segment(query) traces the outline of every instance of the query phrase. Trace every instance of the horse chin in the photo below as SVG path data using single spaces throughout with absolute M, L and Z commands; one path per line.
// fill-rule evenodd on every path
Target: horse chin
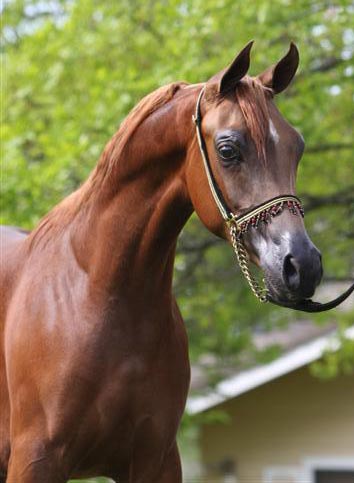
M 287 303 L 297 303 L 302 302 L 305 300 L 297 295 L 293 293 L 285 286 L 283 281 L 279 278 L 275 276 L 271 273 L 266 271 L 264 277 L 266 288 L 271 298 L 281 304 L 282 302 Z

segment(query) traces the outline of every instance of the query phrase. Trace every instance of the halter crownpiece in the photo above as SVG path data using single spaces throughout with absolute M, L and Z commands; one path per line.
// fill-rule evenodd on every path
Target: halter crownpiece
M 288 209 L 292 214 L 304 217 L 304 211 L 300 199 L 293 195 L 281 195 L 273 198 L 253 208 L 238 216 L 232 212 L 228 206 L 220 189 L 214 177 L 201 128 L 201 100 L 205 90 L 205 85 L 201 90 L 198 97 L 196 105 L 195 113 L 192 118 L 196 128 L 198 143 L 209 185 L 212 195 L 222 217 L 229 227 L 231 242 L 235 252 L 240 268 L 246 279 L 252 291 L 260 302 L 271 302 L 277 305 L 302 311 L 309 312 L 320 312 L 332 309 L 342 303 L 354 290 L 354 283 L 350 286 L 348 290 L 338 297 L 330 302 L 322 304 L 308 299 L 298 302 L 282 302 L 274 300 L 269 293 L 266 287 L 261 287 L 251 272 L 249 265 L 248 253 L 244 245 L 242 237 L 250 228 L 257 229 L 260 224 L 266 224 L 270 222 L 272 218 L 283 212 L 284 208 Z

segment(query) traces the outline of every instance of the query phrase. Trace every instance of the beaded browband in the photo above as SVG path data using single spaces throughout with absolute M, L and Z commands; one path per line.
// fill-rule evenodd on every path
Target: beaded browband
M 224 220 L 227 224 L 229 228 L 231 241 L 233 247 L 242 272 L 249 284 L 250 288 L 259 301 L 264 302 L 269 302 L 285 307 L 308 312 L 319 312 L 331 309 L 343 302 L 354 290 L 354 283 L 348 290 L 338 297 L 330 302 L 322 304 L 308 299 L 298 302 L 281 302 L 273 299 L 265 287 L 261 287 L 251 272 L 249 266 L 249 259 L 246 248 L 243 243 L 242 235 L 247 232 L 250 228 L 258 228 L 260 223 L 266 224 L 274 217 L 280 214 L 286 207 L 292 214 L 304 217 L 304 212 L 300 199 L 293 195 L 281 195 L 273 198 L 249 210 L 245 213 L 237 216 L 230 210 L 218 185 L 212 172 L 204 138 L 201 129 L 201 121 L 202 121 L 200 104 L 205 89 L 205 85 L 201 90 L 196 105 L 195 113 L 192 117 L 194 123 L 196 127 L 197 138 L 209 186 L 215 202 Z

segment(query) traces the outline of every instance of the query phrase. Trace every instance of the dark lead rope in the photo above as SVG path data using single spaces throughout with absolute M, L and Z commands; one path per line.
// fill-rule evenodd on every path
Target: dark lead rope
M 222 217 L 229 227 L 231 240 L 234 249 L 242 272 L 247 280 L 254 295 L 262 302 L 269 302 L 284 307 L 306 312 L 323 312 L 334 308 L 347 299 L 354 290 L 354 283 L 341 295 L 335 299 L 327 303 L 323 303 L 315 302 L 310 299 L 306 299 L 298 302 L 277 301 L 271 297 L 268 290 L 260 287 L 258 283 L 254 278 L 249 268 L 247 252 L 242 239 L 242 235 L 247 232 L 250 227 L 257 228 L 260 223 L 268 223 L 272 217 L 276 216 L 282 212 L 285 206 L 294 215 L 300 214 L 303 218 L 304 214 L 300 199 L 292 195 L 281 195 L 271 199 L 249 210 L 242 215 L 238 216 L 233 213 L 229 208 L 212 172 L 205 141 L 202 133 L 201 126 L 202 119 L 201 114 L 201 100 L 205 90 L 205 85 L 201 90 L 197 100 L 195 112 L 192 118 L 196 128 L 198 142 L 209 186 L 215 202 L 220 212 Z
M 268 301 L 280 306 L 290 308 L 296 310 L 307 312 L 321 312 L 330 310 L 336 307 L 346 300 L 354 291 L 354 282 L 346 291 L 335 299 L 329 302 L 325 303 L 321 303 L 313 301 L 310 299 L 306 299 L 300 302 L 279 302 L 275 300 L 268 294 L 267 297 Z

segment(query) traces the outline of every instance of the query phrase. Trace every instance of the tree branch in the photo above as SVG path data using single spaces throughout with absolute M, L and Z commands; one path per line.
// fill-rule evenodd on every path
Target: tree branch
M 221 243 L 223 241 L 215 237 L 206 240 L 196 241 L 191 242 L 190 240 L 188 241 L 183 241 L 183 238 L 179 244 L 179 252 L 185 254 L 193 253 L 197 252 L 204 251 L 211 247 Z
M 354 145 L 353 143 L 330 143 L 326 144 L 323 144 L 310 146 L 305 149 L 306 153 L 317 153 L 329 151 L 340 150 L 346 150 L 353 149 Z
M 306 211 L 310 211 L 324 206 L 337 205 L 348 205 L 354 202 L 354 186 L 348 186 L 345 190 L 335 193 L 327 195 L 321 196 L 314 196 L 306 194 L 302 195 L 302 198 L 306 207 Z
M 312 66 L 310 66 L 307 72 L 310 73 L 325 72 L 330 70 L 336 67 L 344 62 L 345 61 L 341 58 L 337 57 L 330 57 L 323 60 L 319 63 L 315 61 Z

